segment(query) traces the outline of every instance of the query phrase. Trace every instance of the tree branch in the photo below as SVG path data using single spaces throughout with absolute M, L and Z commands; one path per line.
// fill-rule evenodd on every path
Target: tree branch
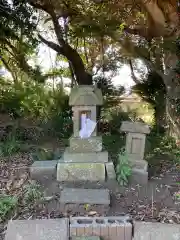
M 140 83 L 140 81 L 138 81 L 137 77 L 135 75 L 133 67 L 132 61 L 130 58 L 129 63 L 129 64 L 131 72 L 131 76 L 132 78 L 136 84 Z
M 3 57 L 1 56 L 0 60 L 1 60 L 4 66 L 9 72 L 11 75 L 14 81 L 14 83 L 17 83 L 18 82 L 17 79 L 16 75 L 14 74 L 13 69 L 12 71 L 9 65 Z

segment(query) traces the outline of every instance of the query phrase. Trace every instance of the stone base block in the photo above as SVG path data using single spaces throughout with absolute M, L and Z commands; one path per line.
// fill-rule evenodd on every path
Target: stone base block
M 154 222 L 135 222 L 134 225 L 135 225 L 135 229 L 134 240 L 157 240 L 161 239 L 164 240 L 179 240 L 180 238 L 180 225 L 175 223 L 171 224 Z
M 64 213 L 66 213 L 70 212 L 71 214 L 79 212 L 84 212 L 82 213 L 86 214 L 90 211 L 95 211 L 100 214 L 104 214 L 108 212 L 110 203 L 110 197 L 109 190 L 107 189 L 91 189 L 71 188 L 64 188 L 62 192 L 61 191 L 60 202 L 60 211 Z
M 113 162 L 107 162 L 109 163 L 105 163 L 106 171 L 107 180 L 115 180 L 116 179 L 116 175 L 114 166 Z
M 67 218 L 62 218 L 60 219 L 52 219 L 22 220 L 14 220 L 9 221 L 7 228 L 7 233 L 5 237 L 5 240 L 21 240 L 19 239 L 26 240 L 43 240 L 51 240 L 49 239 L 56 240 L 69 240 L 69 219 Z
M 109 190 L 107 189 L 91 189 L 73 188 L 64 188 L 61 193 L 60 202 L 61 203 L 65 204 L 66 203 L 72 203 L 95 204 L 100 204 L 109 205 L 110 203 L 110 197 Z
M 105 167 L 104 163 L 68 163 L 59 161 L 58 165 L 57 166 L 57 181 L 65 182 L 80 181 L 105 181 Z
M 108 153 L 107 151 L 99 152 L 80 153 L 75 153 L 70 152 L 69 148 L 66 148 L 66 149 L 63 155 L 63 162 L 70 163 L 72 162 L 77 163 L 77 162 L 82 163 L 80 162 L 89 163 L 103 163 L 108 162 Z
M 83 152 L 101 152 L 102 150 L 102 137 L 100 136 L 93 136 L 91 137 L 86 139 L 82 139 L 78 137 L 71 137 L 69 140 L 70 144 L 69 151 L 72 152 L 82 153 Z
M 132 175 L 130 177 L 130 183 L 132 184 L 147 185 L 148 181 L 148 172 L 138 169 L 134 169 L 136 168 L 132 169 Z
M 51 160 L 49 161 L 35 161 L 30 168 L 30 175 L 32 179 L 37 180 L 43 180 L 45 179 L 50 180 L 55 178 L 56 174 L 56 170 L 57 162 L 59 161 L 55 160 Z
M 148 168 L 148 164 L 147 161 L 143 160 L 138 160 L 130 159 L 130 163 L 132 166 L 132 168 L 141 170 L 147 172 Z

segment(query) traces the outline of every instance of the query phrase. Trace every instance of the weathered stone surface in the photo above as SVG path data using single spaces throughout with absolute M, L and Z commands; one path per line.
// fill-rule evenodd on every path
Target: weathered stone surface
M 30 174 L 32 179 L 43 179 L 43 178 L 47 179 L 51 179 L 55 177 L 56 173 L 56 168 L 58 160 L 52 160 L 50 161 L 35 161 L 30 168 Z
M 176 224 L 168 224 L 145 222 L 135 222 L 135 233 L 134 240 L 174 240 L 180 240 L 180 225 Z
M 120 130 L 124 132 L 139 133 L 149 134 L 150 133 L 150 129 L 148 125 L 143 123 L 137 122 L 123 121 L 121 126 Z
M 103 163 L 108 162 L 108 153 L 107 151 L 99 152 L 80 153 L 73 153 L 69 152 L 69 148 L 67 148 L 63 155 L 63 158 L 59 160 L 61 161 L 59 162 L 71 163 L 69 162 L 76 163 Z
M 132 159 L 138 159 L 136 160 L 144 159 L 145 142 L 145 134 L 135 133 L 127 133 L 126 140 L 126 153 L 127 153 L 129 158 Z
M 59 162 L 57 166 L 57 181 L 61 181 L 65 182 L 68 181 L 105 181 L 105 167 L 103 163 L 67 163 Z
M 9 221 L 7 229 L 7 233 L 5 239 L 6 240 L 69 240 L 69 219 L 65 218 L 61 219 L 52 219 L 32 220 L 17 220 Z
M 82 139 L 78 137 L 71 137 L 69 141 L 70 141 L 70 146 L 69 151 L 72 152 L 82 153 L 87 152 L 101 152 L 102 150 L 102 136 L 96 136 L 85 139 Z
M 61 193 L 60 199 L 60 203 L 74 203 L 81 204 L 79 203 L 86 204 L 100 204 L 109 205 L 110 203 L 110 197 L 109 190 L 107 189 L 89 189 L 71 188 L 64 188 Z
M 135 169 L 136 168 L 132 169 L 132 173 L 130 177 L 130 183 L 133 184 L 146 185 L 148 182 L 148 172 L 144 171 L 145 170 Z
M 79 86 L 72 88 L 69 99 L 69 105 L 72 106 L 76 106 L 80 105 L 81 106 L 102 105 L 103 103 L 103 98 L 101 90 L 95 87 L 95 86 L 86 85 L 83 85 Z
M 109 163 L 105 163 L 107 178 L 109 180 L 115 180 L 116 179 L 116 175 L 114 166 L 113 162 L 107 162 Z
M 147 161 L 143 160 L 136 160 L 132 159 L 134 160 L 130 160 L 130 164 L 132 167 L 133 168 L 143 170 L 146 172 L 147 172 L 148 166 L 148 165 Z

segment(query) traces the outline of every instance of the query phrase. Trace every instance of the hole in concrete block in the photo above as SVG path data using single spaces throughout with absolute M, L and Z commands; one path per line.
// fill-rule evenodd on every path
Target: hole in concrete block
M 113 224 L 123 223 L 123 220 L 117 219 L 108 219 L 108 223 Z
M 99 224 L 104 224 L 106 222 L 102 219 L 96 219 L 96 223 Z
M 93 222 L 93 220 L 87 219 L 81 219 L 77 220 L 77 223 L 82 224 L 92 224 Z
M 114 220 L 108 219 L 108 223 L 112 224 L 117 222 Z

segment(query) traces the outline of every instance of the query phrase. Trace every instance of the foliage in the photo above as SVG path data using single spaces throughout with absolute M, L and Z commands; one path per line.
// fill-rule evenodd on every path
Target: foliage
M 19 150 L 20 152 L 20 143 L 16 138 L 16 136 L 11 133 L 10 133 L 5 140 L 6 141 L 1 142 L 0 145 L 0 156 L 8 156 L 13 155 L 13 154 L 18 152 Z
M 67 107 L 68 98 L 62 86 L 57 84 L 57 89 L 53 90 L 45 85 L 31 81 L 26 80 L 18 83 L 19 84 L 14 84 L 4 79 L 0 84 L 1 85 L 0 108 L 0 113 L 7 113 L 13 115 L 15 118 L 20 117 L 28 117 L 36 119 L 40 121 L 46 122 L 49 117 L 50 119 L 53 115 L 65 110 L 64 108 Z
M 32 206 L 38 202 L 44 199 L 42 198 L 44 197 L 40 187 L 40 185 L 32 183 L 30 183 L 26 185 L 25 186 L 23 190 L 23 202 L 24 206 L 32 207 L 30 206 Z
M 152 173 L 152 175 L 158 172 L 162 167 L 162 163 L 161 159 L 163 159 L 163 164 L 174 165 L 180 165 L 180 146 L 179 146 L 174 138 L 165 135 L 161 135 L 153 133 L 151 133 L 147 138 L 146 144 L 145 159 L 148 161 L 150 169 L 151 169 Z
M 11 211 L 17 206 L 18 201 L 16 197 L 14 196 L 1 195 L 0 198 L 0 222 L 6 219 L 6 217 L 10 212 Z
M 32 155 L 34 161 L 49 160 L 56 160 L 60 158 L 62 154 L 58 151 L 58 150 L 54 152 L 55 151 L 51 151 L 46 149 L 40 149 L 38 150 L 34 153 Z
M 118 162 L 116 167 L 116 171 L 117 179 L 118 183 L 123 186 L 126 185 L 127 185 L 129 177 L 131 176 L 131 168 L 127 155 L 123 149 L 119 154 L 118 157 Z
M 38 44 L 37 38 L 36 38 L 35 34 L 37 22 L 37 18 L 35 13 L 31 6 L 27 5 L 20 1 L 14 0 L 10 1 L 4 0 L 0 0 L 0 13 L 1 17 L 0 30 L 0 44 L 1 48 L 0 53 L 1 56 L 0 61 L 0 65 L 4 66 L 9 73 L 11 73 L 12 79 L 13 77 L 14 82 L 18 82 L 19 78 L 22 72 L 26 74 L 32 79 L 34 79 L 40 82 L 44 81 L 41 71 L 39 66 L 32 67 L 27 61 L 27 57 L 29 58 L 34 54 L 36 54 L 36 48 Z
M 154 110 L 155 122 L 157 126 L 155 127 L 159 127 L 163 128 L 163 121 L 165 124 L 165 106 L 166 90 L 162 77 L 157 74 L 157 73 L 152 71 L 148 73 L 147 77 L 142 80 L 134 86 L 132 88 L 133 92 L 139 95 L 144 101 L 148 103 L 152 106 Z M 162 102 L 161 103 L 161 104 L 158 103 Z
M 121 148 L 124 147 L 125 143 L 125 136 L 123 135 L 118 134 L 114 135 L 110 134 L 108 135 L 103 135 L 102 137 L 103 141 L 103 145 L 110 155 L 112 160 L 113 160 L 114 165 L 117 165 L 118 159 L 118 155 Z

